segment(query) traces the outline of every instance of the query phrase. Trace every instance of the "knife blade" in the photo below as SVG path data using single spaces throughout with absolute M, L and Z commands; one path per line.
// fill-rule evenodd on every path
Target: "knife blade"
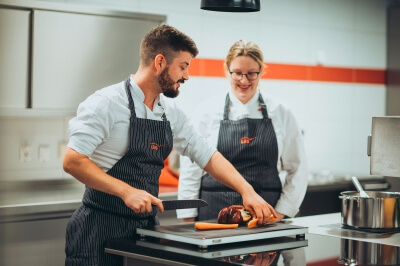
M 188 200 L 166 200 L 162 201 L 164 208 L 164 210 L 172 210 L 181 209 L 194 208 L 198 208 L 208 206 L 208 204 L 206 201 L 199 199 L 190 199 Z

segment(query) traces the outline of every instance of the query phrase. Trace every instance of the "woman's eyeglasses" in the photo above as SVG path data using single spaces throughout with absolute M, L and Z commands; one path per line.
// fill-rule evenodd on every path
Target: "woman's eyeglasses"
M 244 74 L 240 72 L 233 72 L 229 71 L 230 74 L 232 79 L 238 81 L 242 80 L 243 76 L 246 76 L 247 80 L 251 81 L 256 80 L 259 76 L 260 72 L 249 72 L 246 74 Z

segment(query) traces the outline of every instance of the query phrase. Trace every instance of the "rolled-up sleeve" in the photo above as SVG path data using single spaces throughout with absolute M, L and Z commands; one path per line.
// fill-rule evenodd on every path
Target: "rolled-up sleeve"
M 113 119 L 112 112 L 108 112 L 108 108 L 110 107 L 109 99 L 96 94 L 95 93 L 78 106 L 77 116 L 70 120 L 68 129 L 70 138 L 69 141 L 68 146 L 76 151 L 89 157 L 90 157 L 99 144 L 102 143 L 105 138 L 107 138 L 113 123 Z

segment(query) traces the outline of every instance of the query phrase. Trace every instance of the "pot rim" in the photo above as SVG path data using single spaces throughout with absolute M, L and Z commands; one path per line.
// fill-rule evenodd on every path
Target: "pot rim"
M 380 191 L 366 191 L 368 195 L 369 192 L 370 193 L 375 196 L 368 198 L 364 198 L 360 196 L 358 191 L 342 191 L 344 192 L 340 192 L 339 198 L 350 198 L 373 199 L 379 199 L 396 198 L 394 199 L 400 198 L 400 192 L 396 192 Z M 384 196 L 378 196 L 380 195 L 386 195 Z

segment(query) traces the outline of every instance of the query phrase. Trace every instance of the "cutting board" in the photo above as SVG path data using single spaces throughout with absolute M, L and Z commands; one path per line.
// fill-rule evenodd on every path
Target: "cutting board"
M 146 228 L 138 228 L 136 233 L 143 237 L 148 236 L 192 244 L 198 245 L 199 247 L 204 248 L 210 245 L 216 245 L 244 241 L 249 241 L 261 239 L 288 236 L 295 236 L 300 238 L 304 238 L 304 234 L 308 232 L 308 228 L 306 227 L 297 226 L 283 223 L 270 223 L 266 225 L 249 229 L 245 224 L 235 229 L 209 230 L 199 231 L 194 228 L 194 223 L 179 223 L 179 224 L 163 226 L 159 225 Z M 209 222 L 218 222 L 215 220 L 210 220 Z

